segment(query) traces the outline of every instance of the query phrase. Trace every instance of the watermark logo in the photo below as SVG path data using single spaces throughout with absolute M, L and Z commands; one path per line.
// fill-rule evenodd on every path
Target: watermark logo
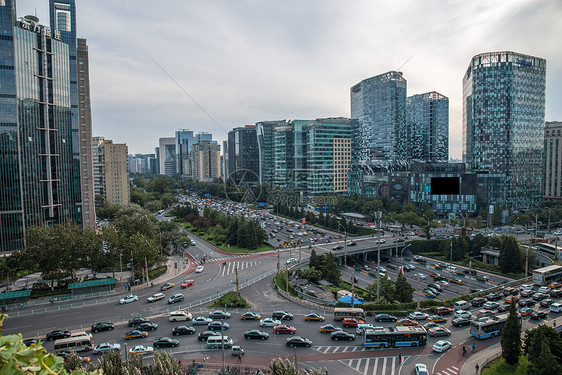
M 231 172 L 224 181 L 224 191 L 227 199 L 247 204 L 253 204 L 259 202 L 262 197 L 263 189 L 259 182 L 259 176 L 254 171 L 246 169 L 239 169 L 239 170 Z

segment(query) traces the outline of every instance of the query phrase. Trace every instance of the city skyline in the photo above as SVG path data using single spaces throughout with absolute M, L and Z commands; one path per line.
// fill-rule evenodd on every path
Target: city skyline
M 90 52 L 90 69 L 93 127 L 93 135 L 103 135 L 117 142 L 127 142 L 131 153 L 152 153 L 161 137 L 172 136 L 177 129 L 212 132 L 219 142 L 227 139 L 227 132 L 236 127 L 261 121 L 350 116 L 349 88 L 360 81 L 400 67 L 408 83 L 408 96 L 436 90 L 450 99 L 450 157 L 462 158 L 462 79 L 468 62 L 475 55 L 492 51 L 514 51 L 547 59 L 546 87 L 546 121 L 559 121 L 562 117 L 562 109 L 555 105 L 562 97 L 562 55 L 553 36 L 562 33 L 562 26 L 555 20 L 562 12 L 562 3 L 529 1 L 430 5 L 404 1 L 398 7 L 383 2 L 350 4 L 329 2 L 303 4 L 295 2 L 263 5 L 258 9 L 249 2 L 236 3 L 184 4 L 173 2 L 154 7 L 143 1 L 129 3 L 86 2 L 77 0 L 77 36 L 87 36 Z M 36 12 L 41 24 L 48 25 L 48 1 L 37 0 L 18 3 L 17 17 Z M 217 121 L 217 126 L 178 86 L 186 91 Z

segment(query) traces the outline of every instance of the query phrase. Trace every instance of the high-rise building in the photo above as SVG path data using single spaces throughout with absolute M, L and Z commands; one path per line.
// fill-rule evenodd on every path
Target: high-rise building
M 202 140 L 192 146 L 191 155 L 191 162 L 193 170 L 193 179 L 202 182 L 209 182 L 221 177 L 220 172 L 220 146 L 216 141 Z
M 228 152 L 229 154 L 228 145 L 228 139 L 227 141 L 223 141 L 222 146 L 221 168 L 221 175 L 226 177 L 223 178 L 227 179 L 230 174 L 229 167 L 229 157 Z
M 254 186 L 259 184 L 259 155 L 256 129 L 256 125 L 245 125 L 247 126 L 235 128 L 228 133 L 228 170 L 229 174 L 224 176 L 226 182 L 237 185 Z M 222 151 L 226 154 L 225 150 Z
M 153 174 L 157 174 L 157 162 L 155 154 L 136 154 L 134 155 L 130 154 L 128 158 L 129 168 L 129 172 L 132 173 Z
M 159 164 L 159 173 L 168 176 L 172 176 L 176 174 L 176 141 L 175 137 L 167 137 L 159 139 L 159 152 L 158 156 Z
M 447 161 L 449 148 L 448 145 L 449 123 L 449 102 L 448 98 L 434 91 L 426 93 L 410 96 L 407 99 L 406 121 L 408 130 L 408 154 L 411 159 L 417 159 L 427 161 Z
M 80 175 L 83 228 L 95 228 L 95 200 L 93 182 L 92 145 L 92 122 L 90 98 L 89 64 L 88 49 L 86 39 L 77 38 L 77 67 L 78 89 L 78 105 L 79 123 L 80 131 L 79 135 L 80 149 Z
M 112 205 L 119 205 L 123 206 L 129 204 L 130 200 L 130 193 L 128 175 L 128 153 L 126 144 L 115 144 L 112 140 L 108 140 L 103 137 L 93 137 L 92 153 L 94 160 L 94 188 L 96 195 L 103 197 L 104 203 Z
M 407 83 L 400 72 L 392 71 L 366 79 L 355 85 L 351 89 L 351 118 L 359 120 L 359 125 L 356 149 L 352 151 L 356 160 L 409 160 L 407 141 L 406 110 L 406 99 Z
M 274 135 L 273 130 L 276 126 L 283 126 L 287 124 L 285 120 L 280 121 L 264 121 L 256 123 L 256 129 L 259 158 L 259 171 L 260 185 L 272 184 L 274 181 L 274 143 L 273 139 Z
M 307 192 L 307 186 L 308 173 L 306 161 L 307 129 L 308 120 L 291 120 L 282 125 L 273 127 L 273 165 L 274 169 L 273 178 L 273 185 L 282 189 L 300 192 Z
M 558 201 L 562 200 L 562 122 L 546 122 L 545 127 L 545 141 L 544 145 L 545 157 L 545 187 L 544 198 L 550 200 L 554 200 Z
M 192 131 L 184 129 L 175 132 L 175 150 L 176 154 L 175 158 L 176 162 L 176 173 L 182 176 L 192 176 L 192 171 L 190 155 L 192 145 L 200 141 L 205 140 L 212 141 L 212 134 L 208 133 L 200 133 L 196 134 Z
M 484 206 L 491 205 L 509 211 L 531 209 L 538 206 L 544 193 L 543 186 L 543 170 L 546 62 L 543 58 L 505 51 L 480 54 L 473 57 L 463 79 L 463 161 L 478 174 L 482 189 L 479 193 L 479 205 Z
M 28 16 L 16 22 L 16 6 L 14 0 L 3 0 L 0 10 L 0 106 L 2 113 L 0 121 L 0 196 L 0 251 L 22 249 L 25 245 L 25 231 L 29 226 L 60 223 L 68 219 L 82 225 L 79 162 L 77 149 L 74 145 L 73 125 L 71 119 L 71 86 L 69 46 L 62 41 L 59 32 L 41 25 L 36 17 Z

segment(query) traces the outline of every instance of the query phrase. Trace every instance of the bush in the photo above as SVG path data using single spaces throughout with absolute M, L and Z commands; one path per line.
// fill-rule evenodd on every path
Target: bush
M 167 265 L 163 265 L 154 269 L 149 270 L 149 279 L 152 280 L 166 273 L 167 271 Z
M 239 297 L 236 292 L 232 291 L 222 296 L 216 301 L 213 304 L 209 305 L 209 308 L 218 308 L 226 306 L 228 307 L 235 308 L 241 307 L 245 308 L 250 307 L 242 296 Z

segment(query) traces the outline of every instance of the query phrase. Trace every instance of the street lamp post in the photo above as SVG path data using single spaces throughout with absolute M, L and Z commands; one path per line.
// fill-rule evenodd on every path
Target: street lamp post
M 338 221 L 338 225 L 344 229 L 344 266 L 347 267 L 347 255 L 346 257 L 347 251 L 347 231 L 345 227 L 340 223 Z
M 380 298 L 380 246 L 381 238 L 380 225 L 380 221 L 382 216 L 382 212 L 381 211 L 377 211 L 377 231 L 378 235 L 377 246 L 377 300 L 381 299 Z
M 411 246 L 411 244 L 410 244 L 406 245 L 406 246 L 402 248 L 400 255 L 400 258 L 404 259 L 403 258 L 403 253 L 405 249 Z

